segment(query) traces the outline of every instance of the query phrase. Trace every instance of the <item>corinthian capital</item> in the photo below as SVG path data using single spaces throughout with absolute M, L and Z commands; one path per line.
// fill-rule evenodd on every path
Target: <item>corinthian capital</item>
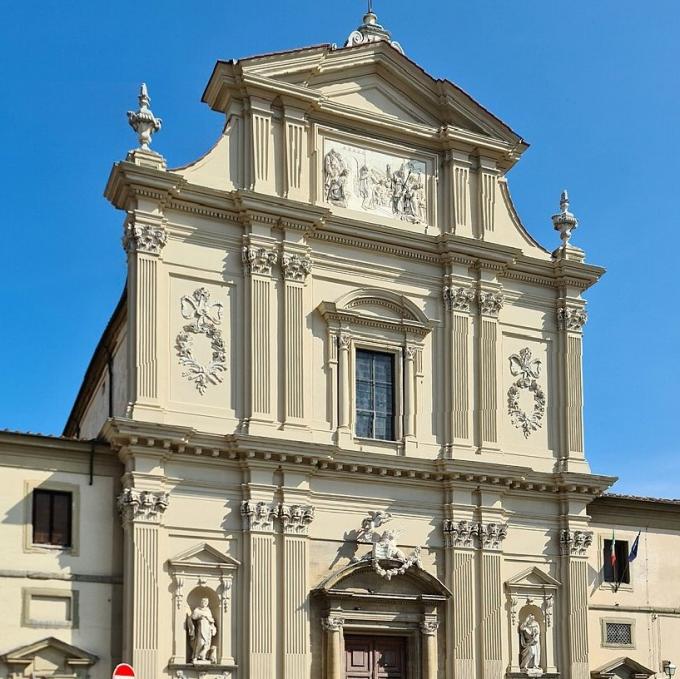
M 563 529 L 560 534 L 561 553 L 564 555 L 577 556 L 586 556 L 588 548 L 592 545 L 593 533 L 589 531 L 573 530 Z
M 273 523 L 278 513 L 278 509 L 276 505 L 271 505 L 265 502 L 256 502 L 248 500 L 243 502 L 241 507 L 241 511 L 244 521 L 244 529 L 254 532 L 269 532 L 273 531 Z
M 282 523 L 283 531 L 286 534 L 291 534 L 306 535 L 308 532 L 308 528 L 314 519 L 315 509 L 312 505 L 293 505 L 281 504 L 279 508 L 279 517 Z
M 443 525 L 443 529 L 445 540 L 445 546 L 449 547 L 466 548 L 470 548 L 474 547 L 474 536 L 476 533 L 476 524 L 469 521 L 454 521 L 450 519 L 446 519 Z
M 345 622 L 343 618 L 336 616 L 331 615 L 322 619 L 321 623 L 324 630 L 328 632 L 340 632 L 342 629 Z
M 278 258 L 277 254 L 273 249 L 251 245 L 245 245 L 242 250 L 242 259 L 246 272 L 250 274 L 271 275 L 272 269 Z
M 129 253 L 140 252 L 159 255 L 167 241 L 167 233 L 163 227 L 155 225 L 139 223 L 129 219 L 125 226 L 122 241 L 125 251 Z
M 312 261 L 310 257 L 306 255 L 302 255 L 287 253 L 283 253 L 281 261 L 281 267 L 283 271 L 284 279 L 297 282 L 304 282 L 312 269 Z
M 587 321 L 588 317 L 586 310 L 582 308 L 564 307 L 560 307 L 557 312 L 557 320 L 559 329 L 580 332 Z
M 445 306 L 448 311 L 454 311 L 469 312 L 470 308 L 475 296 L 474 292 L 471 288 L 448 286 L 444 286 L 443 291 L 443 295 Z
M 483 315 L 488 316 L 497 317 L 504 303 L 504 294 L 500 291 L 488 291 L 480 290 L 478 298 L 480 313 Z
M 476 532 L 481 548 L 486 550 L 497 551 L 501 549 L 503 541 L 507 535 L 508 524 L 492 522 L 487 524 L 480 523 L 477 525 Z
M 125 488 L 117 499 L 117 505 L 123 522 L 142 521 L 158 522 L 169 504 L 169 494 L 166 492 L 158 492 L 144 491 L 132 488 Z

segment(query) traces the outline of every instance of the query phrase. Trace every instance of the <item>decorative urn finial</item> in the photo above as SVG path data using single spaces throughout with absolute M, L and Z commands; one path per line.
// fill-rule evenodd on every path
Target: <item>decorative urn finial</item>
M 578 224 L 578 220 L 569 210 L 569 199 L 567 190 L 564 190 L 561 195 L 560 206 L 560 212 L 552 216 L 552 221 L 555 229 L 559 232 L 562 243 L 562 248 L 566 248 L 569 243 L 573 230 L 577 228 Z
M 362 25 L 355 30 L 351 32 L 346 41 L 344 47 L 350 47 L 375 42 L 384 41 L 388 43 L 403 55 L 404 51 L 398 42 L 392 40 L 390 32 L 385 29 L 382 25 L 378 23 L 377 16 L 373 10 L 372 1 L 369 0 L 367 12 L 364 16 Z
M 151 142 L 153 134 L 161 129 L 162 121 L 160 118 L 156 118 L 149 107 L 151 102 L 146 83 L 141 83 L 140 92 L 138 97 L 139 107 L 137 111 L 128 111 L 127 115 L 129 123 L 136 133 L 137 133 L 141 149 L 148 151 L 150 150 L 149 146 Z

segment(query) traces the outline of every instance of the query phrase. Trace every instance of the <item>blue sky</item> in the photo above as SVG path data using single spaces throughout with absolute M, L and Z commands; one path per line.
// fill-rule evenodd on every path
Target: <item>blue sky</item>
M 568 187 L 580 225 L 573 242 L 586 250 L 589 261 L 607 267 L 608 274 L 588 295 L 590 318 L 585 334 L 586 445 L 595 472 L 619 474 L 618 492 L 677 497 L 676 478 L 680 473 L 677 390 L 680 379 L 678 354 L 677 265 L 674 250 L 680 225 L 676 166 L 679 155 L 680 65 L 680 4 L 675 0 L 549 0 L 402 1 L 376 0 L 376 12 L 412 58 L 433 75 L 451 79 L 522 134 L 532 145 L 509 177 L 514 199 L 529 231 L 550 248 L 558 242 L 550 224 L 562 187 Z M 124 113 L 135 106 L 139 81 L 148 81 L 154 111 L 165 123 L 154 143 L 173 167 L 192 160 L 213 145 L 223 121 L 199 101 L 215 61 L 324 42 L 342 42 L 359 21 L 366 5 L 360 0 L 325 2 L 307 0 L 231 2 L 158 0 L 103 2 L 3 1 L 0 45 L 2 165 L 0 186 L 3 263 L 0 272 L 2 301 L 0 427 L 60 434 L 93 349 L 120 294 L 124 280 L 124 258 L 120 243 L 122 217 L 101 196 L 111 166 L 135 144 Z

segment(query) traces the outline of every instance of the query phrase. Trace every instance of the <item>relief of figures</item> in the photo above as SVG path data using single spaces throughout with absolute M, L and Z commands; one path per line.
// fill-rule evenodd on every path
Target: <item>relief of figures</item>
M 336 206 L 380 214 L 416 224 L 427 224 L 426 185 L 426 164 L 421 161 L 406 159 L 338 143 L 327 142 L 324 160 L 324 200 Z

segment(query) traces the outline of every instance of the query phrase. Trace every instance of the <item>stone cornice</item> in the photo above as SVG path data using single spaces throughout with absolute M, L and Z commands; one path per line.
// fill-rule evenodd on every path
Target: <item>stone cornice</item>
M 431 460 L 409 457 L 397 458 L 381 454 L 340 450 L 336 446 L 241 434 L 226 436 L 203 434 L 190 428 L 136 422 L 115 417 L 104 426 L 103 433 L 113 448 L 127 451 L 125 455 L 156 455 L 162 460 L 177 456 L 190 456 L 197 461 L 201 459 L 217 464 L 238 460 L 242 464 L 270 464 L 278 467 L 283 463 L 307 469 L 310 474 L 338 474 L 375 476 L 404 483 L 439 482 L 446 484 L 492 490 L 505 493 L 544 493 L 587 501 L 602 494 L 616 479 L 612 477 L 587 474 L 536 472 L 527 467 L 486 463 L 481 470 L 479 463 L 456 460 Z
M 335 215 L 327 208 L 246 190 L 226 191 L 193 185 L 178 174 L 141 167 L 125 161 L 114 166 L 104 195 L 117 207 L 128 210 L 130 199 L 142 196 L 158 201 L 162 207 L 212 218 L 239 221 L 247 228 L 256 223 L 269 225 L 273 228 L 302 230 L 308 238 L 323 240 L 400 257 L 445 265 L 452 263 L 463 264 L 473 268 L 498 271 L 498 276 L 551 287 L 569 287 L 582 291 L 594 284 L 606 271 L 601 267 L 569 260 L 551 260 L 524 255 L 520 249 L 450 234 L 428 235 L 409 231 L 400 226 L 383 225 Z
M 143 197 L 155 200 L 164 205 L 169 199 L 172 193 L 178 191 L 186 182 L 185 178 L 171 172 L 137 165 L 126 160 L 115 164 L 112 169 L 104 193 L 105 197 L 118 209 L 128 210 L 133 199 Z

